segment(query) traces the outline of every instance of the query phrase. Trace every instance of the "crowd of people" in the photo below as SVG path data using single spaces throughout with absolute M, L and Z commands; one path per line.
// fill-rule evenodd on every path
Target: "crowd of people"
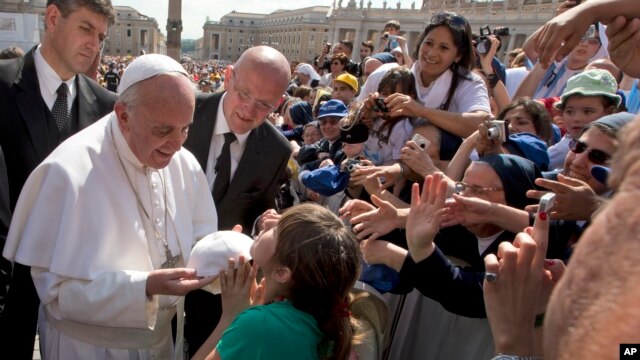
M 47 0 L 43 43 L 26 52 L 11 47 L 0 55 L 0 165 L 0 344 L 21 359 L 31 359 L 37 332 L 43 359 L 517 359 L 618 358 L 624 344 L 640 344 L 638 292 L 632 281 L 640 274 L 636 210 L 640 96 L 640 14 L 634 0 L 568 0 L 560 3 L 555 16 L 500 62 L 501 31 L 474 33 L 465 17 L 447 10 L 433 14 L 411 50 L 397 20 L 387 21 L 379 38 L 359 43 L 360 63 L 351 59 L 355 44 L 347 39 L 327 46 L 309 63 L 288 60 L 278 50 L 265 46 L 250 47 L 231 65 L 151 54 L 134 57 L 103 57 L 99 50 L 115 17 L 111 0 Z M 209 234 L 239 231 L 254 239 L 250 247 L 228 258 L 229 247 L 211 250 L 217 267 L 206 275 L 188 267 L 192 247 Z

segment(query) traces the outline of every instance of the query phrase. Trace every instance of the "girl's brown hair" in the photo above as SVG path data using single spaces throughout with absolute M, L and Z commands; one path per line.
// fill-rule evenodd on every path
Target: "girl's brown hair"
M 349 314 L 350 293 L 358 277 L 360 266 L 358 245 L 351 230 L 347 228 L 337 216 L 327 209 L 316 204 L 304 203 L 288 209 L 279 220 L 276 232 L 277 242 L 274 258 L 277 262 L 291 270 L 291 285 L 288 297 L 294 307 L 314 316 L 324 337 L 318 346 L 319 358 L 336 359 L 347 359 L 350 354 L 356 326 L 355 321 Z

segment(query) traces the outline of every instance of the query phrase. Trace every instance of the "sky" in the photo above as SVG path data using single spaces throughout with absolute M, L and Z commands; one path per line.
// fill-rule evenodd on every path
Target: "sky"
M 267 14 L 279 9 L 290 10 L 313 6 L 332 6 L 334 0 L 237 0 L 233 1 L 223 0 L 182 0 L 182 14 L 183 26 L 182 39 L 197 39 L 203 36 L 202 28 L 208 15 L 211 21 L 217 21 L 223 16 L 232 11 L 258 13 Z M 168 11 L 168 0 L 112 0 L 113 5 L 122 6 L 130 6 L 147 16 L 153 17 L 157 20 L 162 33 L 166 35 L 166 22 Z M 413 0 L 400 0 L 401 8 L 409 9 Z M 371 0 L 373 7 L 382 8 L 383 0 Z M 398 0 L 387 0 L 388 6 L 395 7 Z M 416 7 L 420 6 L 421 0 L 415 0 Z M 342 0 L 343 6 L 347 4 L 349 0 Z M 364 0 L 365 4 L 369 1 Z M 355 1 L 359 4 L 359 0 Z

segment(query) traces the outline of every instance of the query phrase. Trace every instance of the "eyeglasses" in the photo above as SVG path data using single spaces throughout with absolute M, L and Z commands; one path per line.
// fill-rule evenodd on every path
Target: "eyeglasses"
M 601 150 L 595 149 L 590 149 L 587 153 L 587 157 L 592 163 L 597 165 L 601 165 L 605 163 L 611 159 L 611 155 L 608 154 Z M 576 154 L 580 154 L 587 150 L 589 146 L 584 142 L 577 139 L 572 139 L 569 144 L 569 147 L 572 152 Z
M 430 23 L 433 25 L 447 23 L 454 26 L 462 28 L 466 28 L 468 24 L 467 20 L 463 17 L 453 12 L 439 12 L 432 17 Z
M 477 185 L 469 185 L 463 182 L 456 182 L 454 188 L 455 193 L 459 194 L 464 191 L 469 190 L 473 194 L 479 196 L 486 195 L 490 192 L 495 191 L 502 191 L 502 188 L 490 187 L 484 187 Z
M 248 92 L 242 89 L 239 89 L 236 84 L 236 76 L 235 71 L 232 71 L 233 77 L 232 75 L 233 85 L 234 90 L 238 95 L 243 103 L 248 103 L 250 102 L 255 104 L 258 110 L 262 112 L 270 112 L 275 111 L 277 107 L 256 99 Z

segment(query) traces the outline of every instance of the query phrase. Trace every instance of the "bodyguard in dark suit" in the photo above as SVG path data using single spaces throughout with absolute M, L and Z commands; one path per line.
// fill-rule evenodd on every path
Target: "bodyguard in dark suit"
M 41 45 L 35 47 L 22 58 L 0 61 L 0 144 L 5 154 L 9 188 L 10 208 L 14 208 L 25 181 L 33 169 L 52 152 L 55 147 L 71 135 L 88 126 L 112 110 L 116 96 L 82 74 L 87 71 L 100 51 L 109 26 L 114 23 L 115 15 L 110 0 L 48 0 L 45 15 L 45 36 Z M 15 263 L 5 309 L 0 316 L 0 349 L 12 349 L 15 359 L 32 359 L 39 301 L 31 278 L 29 267 Z
M 225 93 L 201 94 L 197 99 L 194 121 L 190 128 L 184 147 L 191 151 L 200 163 L 207 176 L 217 209 L 219 230 L 229 230 L 236 224 L 242 225 L 244 232 L 250 235 L 255 219 L 266 210 L 275 207 L 275 195 L 282 179 L 292 150 L 288 142 L 271 123 L 264 120 L 276 108 L 289 83 L 290 69 L 286 58 L 274 48 L 258 46 L 249 49 L 243 53 L 230 73 Z M 188 293 L 186 300 L 185 337 L 189 344 L 189 351 L 192 356 L 216 327 L 221 315 L 221 298 L 201 290 Z

